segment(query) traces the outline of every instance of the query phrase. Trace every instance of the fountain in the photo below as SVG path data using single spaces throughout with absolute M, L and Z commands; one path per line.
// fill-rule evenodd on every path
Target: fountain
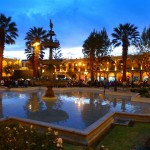
M 45 80 L 47 81 L 41 80 L 33 80 L 32 83 L 33 86 L 46 86 L 47 88 L 47 90 L 44 97 L 42 98 L 47 99 L 56 99 L 56 98 L 52 89 L 52 88 L 58 86 L 56 87 L 65 86 L 67 82 L 68 81 L 62 81 L 56 80 L 53 76 L 54 68 L 53 64 L 54 65 L 61 63 L 55 60 L 54 61 L 52 55 L 53 49 L 54 49 L 58 48 L 60 44 L 58 40 L 53 40 L 53 36 L 55 36 L 56 35 L 54 31 L 53 30 L 53 25 L 51 19 L 50 20 L 50 29 L 49 33 L 50 39 L 49 39 L 44 42 L 44 46 L 48 48 L 49 48 L 49 60 L 47 61 L 41 62 L 45 65 L 50 66 L 51 70 L 50 71 L 50 80 Z

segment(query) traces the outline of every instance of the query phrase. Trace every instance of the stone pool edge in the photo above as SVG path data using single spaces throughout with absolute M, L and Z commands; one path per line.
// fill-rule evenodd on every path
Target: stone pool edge
M 50 127 L 54 130 L 56 130 L 60 133 L 59 134 L 63 139 L 65 141 L 72 143 L 84 145 L 88 145 L 88 146 L 93 144 L 105 134 L 113 124 L 115 120 L 115 118 L 128 119 L 130 119 L 137 122 L 149 122 L 150 124 L 150 115 L 137 114 L 133 114 L 117 112 L 110 112 L 95 122 L 84 130 L 81 130 L 67 127 L 63 127 L 58 125 L 54 125 L 52 124 L 39 121 L 37 121 L 29 119 L 24 119 L 15 117 L 11 117 L 5 118 L 0 119 L 0 121 L 15 121 L 19 122 L 23 124 L 31 125 L 31 124 L 38 127 L 46 128 Z M 53 89 L 55 92 L 59 92 L 75 90 L 81 90 L 88 91 L 88 92 L 92 91 L 100 93 L 104 92 L 103 91 L 103 89 L 91 88 L 54 88 Z M 24 91 L 28 92 L 40 89 L 46 90 L 48 88 L 44 87 L 30 87 L 26 88 L 17 88 L 5 89 L 5 88 L 2 90 L 7 90 L 19 92 L 24 92 Z M 125 96 L 129 96 L 132 97 L 133 95 L 133 93 L 129 92 L 122 92 L 118 91 L 118 92 L 109 91 L 110 90 L 106 91 L 106 94 Z
M 54 125 L 52 124 L 39 121 L 37 121 L 29 119 L 24 119 L 16 117 L 12 117 L 4 118 L 0 119 L 0 122 L 5 121 L 16 121 L 22 124 L 29 125 L 31 125 L 31 123 L 34 127 L 47 128 L 51 127 L 54 130 L 58 131 L 61 138 L 63 138 L 64 141 L 76 144 L 84 145 L 88 146 L 92 145 L 96 142 L 110 129 L 114 122 L 116 118 L 127 119 L 129 119 L 136 122 L 145 122 L 150 123 L 150 115 L 138 114 L 133 114 L 118 112 L 110 112 L 100 119 L 94 123 L 84 130 L 81 130 L 67 127 L 63 127 L 58 125 Z

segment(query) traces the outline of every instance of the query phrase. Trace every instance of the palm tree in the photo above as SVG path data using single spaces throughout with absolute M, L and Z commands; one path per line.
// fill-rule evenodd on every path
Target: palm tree
M 31 63 L 35 66 L 33 66 L 34 70 L 33 68 L 34 73 L 34 77 L 38 77 L 38 72 L 39 58 L 42 59 L 44 58 L 44 54 L 43 50 L 46 49 L 43 44 L 46 39 L 47 39 L 48 35 L 46 30 L 45 30 L 41 27 L 42 28 L 32 27 L 34 28 L 30 28 L 29 32 L 26 33 L 25 41 L 26 40 L 27 40 L 26 45 L 27 49 L 25 49 L 25 51 L 27 58 L 28 59 L 34 63 Z
M 84 57 L 86 57 L 90 59 L 90 64 L 91 78 L 92 83 L 94 80 L 94 63 L 96 63 L 95 59 L 98 58 L 103 57 L 109 54 L 110 50 L 109 48 L 111 43 L 110 42 L 109 37 L 108 39 L 107 33 L 105 29 L 104 27 L 100 32 L 98 32 L 94 30 L 94 31 L 90 33 L 89 37 L 84 41 L 83 48 L 82 53 L 83 51 Z
M 34 57 L 35 59 L 34 54 L 34 48 L 32 47 L 28 48 L 26 48 L 25 51 L 26 56 L 30 63 L 30 68 L 34 68 Z M 40 60 L 38 61 L 43 60 L 45 52 L 42 50 L 41 50 L 38 57 L 40 57 L 38 59 Z
M 16 24 L 15 22 L 11 22 L 11 17 L 6 17 L 4 14 L 0 14 L 0 81 L 2 77 L 2 66 L 3 56 L 5 44 L 11 45 L 9 44 L 15 44 L 15 40 L 18 35 L 17 33 L 18 29 L 16 28 Z
M 127 23 L 123 25 L 121 24 L 118 26 L 120 27 L 114 28 L 114 33 L 112 33 L 112 37 L 113 37 L 112 43 L 114 46 L 115 47 L 121 46 L 122 44 L 122 52 L 123 68 L 123 79 L 121 80 L 126 81 L 126 63 L 128 52 L 129 45 L 130 46 L 136 46 L 138 43 L 140 39 L 140 36 L 138 30 L 137 32 L 137 27 L 136 27 L 132 24 Z

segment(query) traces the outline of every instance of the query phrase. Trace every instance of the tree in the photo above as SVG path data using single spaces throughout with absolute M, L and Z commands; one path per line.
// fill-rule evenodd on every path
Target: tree
M 143 30 L 142 34 L 141 35 L 140 41 L 139 41 L 137 49 L 138 49 L 138 52 L 136 56 L 135 54 L 136 61 L 139 66 L 142 66 L 142 68 L 140 68 L 145 70 L 147 75 L 149 76 L 150 72 L 149 74 L 150 70 L 150 27 L 146 28 L 146 26 Z M 140 80 L 142 80 L 141 75 L 140 76 Z M 150 83 L 150 80 L 149 81 Z
M 90 64 L 91 78 L 92 83 L 94 80 L 94 72 L 93 72 L 94 63 L 96 63 L 95 59 L 98 58 L 104 57 L 104 56 L 108 55 L 111 50 L 110 48 L 111 44 L 106 31 L 104 27 L 100 32 L 97 32 L 95 29 L 94 31 L 90 33 L 89 37 L 84 41 L 83 48 L 82 53 L 83 51 L 84 57 L 86 57 L 90 59 Z
M 101 58 L 109 55 L 112 50 L 111 47 L 111 43 L 106 30 L 107 29 L 103 28 L 98 35 L 97 39 L 99 40 L 98 43 L 99 45 L 97 47 L 96 54 L 97 58 Z
M 140 54 L 145 53 L 149 53 L 150 51 L 150 27 L 148 28 L 145 27 L 142 32 L 140 40 L 138 44 L 137 45 L 137 51 L 138 49 L 137 53 Z
M 44 58 L 44 54 L 46 54 L 42 51 L 45 49 L 44 44 L 43 44 L 45 40 L 46 40 L 48 36 L 47 31 L 42 28 L 43 27 L 38 28 L 36 27 L 32 27 L 34 28 L 30 28 L 30 29 L 26 34 L 25 40 L 27 40 L 26 45 L 27 49 L 25 49 L 25 53 L 27 54 L 27 59 L 29 59 L 29 60 L 34 63 L 32 63 L 34 67 L 33 66 L 34 73 L 34 77 L 38 77 L 38 71 L 39 59 L 43 59 Z
M 150 25 L 147 29 L 146 26 L 143 30 L 141 37 L 141 42 L 145 49 L 145 51 L 150 52 Z
M 121 80 L 126 81 L 126 63 L 128 52 L 129 45 L 130 46 L 137 46 L 138 41 L 139 43 L 140 37 L 138 30 L 137 32 L 137 27 L 136 27 L 132 24 L 127 23 L 125 24 L 120 24 L 119 27 L 115 28 L 114 29 L 114 33 L 112 33 L 112 37 L 113 37 L 112 43 L 114 46 L 115 47 L 122 46 L 122 52 L 123 68 L 123 79 Z
M 141 54 L 141 52 L 144 57 L 144 62 L 143 60 L 144 63 L 143 64 L 148 75 L 149 77 L 150 71 L 150 25 L 147 29 L 146 26 L 143 31 L 141 37 L 141 41 L 143 42 L 141 42 L 144 47 L 144 51 L 140 51 L 140 55 Z M 149 81 L 150 83 L 150 80 Z
M 2 77 L 2 68 L 3 56 L 5 44 L 11 45 L 9 44 L 15 44 L 15 39 L 17 38 L 18 34 L 17 35 L 18 29 L 16 28 L 16 24 L 15 22 L 11 22 L 11 17 L 7 17 L 3 14 L 0 14 L 0 81 Z
M 54 59 L 62 59 L 62 55 L 63 55 L 61 52 L 60 47 L 53 49 L 53 53 L 52 54 Z
M 35 59 L 34 54 L 34 48 L 32 47 L 25 49 L 25 53 L 28 60 L 29 60 L 30 66 L 28 66 L 28 67 L 33 69 L 34 67 L 34 57 Z M 39 63 L 42 59 L 43 60 L 45 52 L 42 50 L 41 50 L 39 54 L 39 59 L 38 57 L 39 62 L 38 60 Z

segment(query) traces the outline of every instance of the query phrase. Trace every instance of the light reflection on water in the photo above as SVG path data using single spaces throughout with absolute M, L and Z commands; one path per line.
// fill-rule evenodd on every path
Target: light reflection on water
M 55 93 L 57 100 L 42 100 L 42 96 L 44 95 L 44 90 L 37 90 L 39 91 L 25 93 L 21 92 L 8 92 L 4 91 L 0 93 L 0 117 L 12 116 L 42 121 L 59 125 L 64 126 L 80 129 L 84 129 L 106 114 L 111 111 L 125 112 L 134 113 L 139 113 L 150 114 L 150 104 L 131 102 L 129 97 L 123 97 L 123 98 L 116 96 L 105 96 L 105 97 L 101 94 L 89 92 L 82 92 L 78 91 L 62 93 Z

